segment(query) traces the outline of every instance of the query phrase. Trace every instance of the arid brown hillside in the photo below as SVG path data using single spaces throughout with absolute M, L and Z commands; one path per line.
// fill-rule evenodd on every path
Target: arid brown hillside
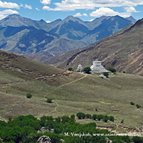
M 59 69 L 51 65 L 46 65 L 36 62 L 32 61 L 28 59 L 23 56 L 19 56 L 11 53 L 7 53 L 2 51 L 0 51 L 0 71 L 2 71 L 6 73 L 10 74 L 13 76 L 21 78 L 25 80 L 34 80 L 43 81 L 47 83 L 49 85 L 59 85 L 70 81 L 78 77 L 79 75 L 71 73 L 67 73 L 67 72 L 61 69 Z
M 78 64 L 84 64 L 82 65 L 87 66 L 91 65 L 93 60 L 96 59 L 102 60 L 104 65 L 107 67 L 113 67 L 117 69 L 119 71 L 125 71 L 129 73 L 133 73 L 143 75 L 143 19 L 138 21 L 133 26 L 121 33 L 114 36 L 110 37 L 95 45 L 74 55 L 69 59 L 65 65 L 68 67 L 72 67 L 76 68 Z

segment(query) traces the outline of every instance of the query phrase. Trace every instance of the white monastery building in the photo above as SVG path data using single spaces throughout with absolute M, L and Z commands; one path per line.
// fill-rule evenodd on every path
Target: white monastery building
M 102 61 L 95 60 L 94 62 L 93 60 L 93 65 L 89 68 L 91 68 L 91 72 L 92 74 L 97 73 L 99 73 L 110 72 L 106 69 L 105 68 L 102 64 Z
M 84 67 L 80 64 L 79 64 L 76 70 L 78 72 L 82 72 L 83 68 Z

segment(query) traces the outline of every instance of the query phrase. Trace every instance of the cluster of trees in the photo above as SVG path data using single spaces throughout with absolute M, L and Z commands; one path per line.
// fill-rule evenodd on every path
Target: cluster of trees
M 45 116 L 41 117 L 40 121 L 40 125 L 47 128 L 50 132 L 50 130 L 54 130 L 54 133 L 59 134 L 63 134 L 67 132 L 70 133 L 75 132 L 73 133 L 78 133 L 82 132 L 87 133 L 110 133 L 106 130 L 97 130 L 96 127 L 96 123 L 82 124 L 77 123 L 75 120 L 75 115 L 73 115 L 69 117 L 68 116 L 58 117 L 57 118 L 49 117 Z
M 21 116 L 14 119 L 7 121 L 9 122 L 0 121 L 0 137 L 3 141 L 5 143 L 14 143 L 25 142 L 23 143 L 29 142 L 34 143 L 33 139 L 36 140 L 38 138 L 37 131 L 40 127 L 39 121 L 34 117 L 30 115 L 28 116 Z
M 5 143 L 21 143 L 19 142 L 26 143 L 33 143 L 37 142 L 38 138 L 44 134 L 50 136 L 53 141 L 53 143 L 60 143 L 60 139 L 64 137 L 59 137 L 59 135 L 64 135 L 64 133 L 73 133 L 71 132 L 78 133 L 82 133 L 80 132 L 89 133 L 110 133 L 106 130 L 97 130 L 96 128 L 96 124 L 94 123 L 86 124 L 82 125 L 78 123 L 76 123 L 75 119 L 75 115 L 69 116 L 71 117 L 66 116 L 60 117 L 55 118 L 47 116 L 44 116 L 39 119 L 38 119 L 31 115 L 26 115 L 28 116 L 20 116 L 10 120 L 8 122 L 2 121 L 0 121 L 0 139 Z M 40 131 L 42 127 L 45 127 L 47 130 L 47 132 L 43 133 L 37 131 Z M 49 131 L 54 131 L 52 132 Z
M 80 119 L 92 119 L 97 121 L 101 121 L 108 122 L 109 121 L 114 122 L 114 120 L 115 120 L 113 116 L 101 115 L 102 114 L 98 115 L 96 114 L 90 115 L 92 114 L 87 114 L 80 112 L 76 114 L 77 118 Z
M 56 118 L 44 116 L 39 119 L 38 119 L 31 115 L 26 115 L 28 116 L 20 116 L 10 120 L 8 122 L 2 121 L 0 121 L 0 142 L 7 143 L 33 143 L 37 142 L 38 138 L 44 135 L 48 136 L 51 140 L 51 143 L 62 143 L 63 141 L 66 143 L 89 143 L 102 142 L 106 143 L 107 139 L 106 134 L 108 133 L 109 135 L 109 131 L 96 129 L 96 124 L 94 123 L 84 124 L 80 124 L 75 121 L 75 116 L 73 115 L 69 117 L 67 116 L 60 117 Z M 131 143 L 129 142 L 138 143 L 142 143 L 143 139 L 141 138 L 133 137 L 135 138 L 123 137 L 117 137 L 113 136 L 115 137 L 110 137 L 108 138 L 114 142 L 112 143 L 124 143 L 122 142 Z M 104 136 L 86 136 L 80 137 L 70 136 L 66 136 L 63 134 L 68 132 L 69 133 L 88 133 L 92 134 L 101 133 L 106 135 Z M 42 126 L 48 130 L 46 132 L 42 132 L 41 130 Z

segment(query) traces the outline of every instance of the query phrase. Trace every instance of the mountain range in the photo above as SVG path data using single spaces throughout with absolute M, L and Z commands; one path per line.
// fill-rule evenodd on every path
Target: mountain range
M 92 61 L 97 59 L 103 61 L 103 63 L 107 68 L 112 67 L 116 68 L 118 71 L 122 72 L 133 73 L 143 75 L 143 19 L 137 21 L 134 25 L 122 32 L 107 38 L 96 44 L 91 46 L 87 49 L 85 49 L 72 55 L 64 64 L 64 66 L 76 68 L 78 64 L 82 64 L 84 66 L 90 66 L 92 63 Z
M 37 21 L 22 17 L 19 15 L 14 14 L 7 17 L 1 20 L 0 21 L 0 49 L 11 52 L 28 56 L 34 59 L 38 59 L 41 61 L 45 61 L 51 64 L 51 60 L 71 51 L 75 50 L 79 50 L 83 48 L 87 47 L 91 44 L 96 43 L 107 37 L 112 35 L 117 32 L 130 26 L 136 21 L 133 17 L 125 18 L 119 16 L 107 17 L 103 16 L 94 20 L 90 22 L 88 21 L 84 21 L 78 18 L 71 16 L 68 17 L 63 20 L 59 19 L 47 24 L 44 20 Z

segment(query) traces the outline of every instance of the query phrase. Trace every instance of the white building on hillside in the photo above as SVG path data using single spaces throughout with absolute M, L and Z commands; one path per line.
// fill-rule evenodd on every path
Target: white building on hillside
M 83 68 L 84 67 L 80 64 L 79 64 L 76 70 L 78 72 L 82 72 Z
M 101 73 L 99 74 L 106 72 L 110 72 L 104 68 L 101 61 L 95 60 L 97 61 L 93 61 L 93 65 L 89 68 L 91 68 L 91 72 L 92 74 L 97 73 Z

